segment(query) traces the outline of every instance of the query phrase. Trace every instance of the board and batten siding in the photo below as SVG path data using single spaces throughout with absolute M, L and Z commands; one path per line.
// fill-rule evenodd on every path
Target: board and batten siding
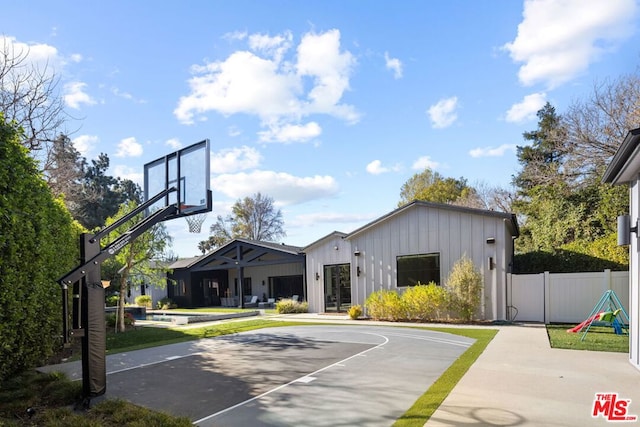
M 348 264 L 355 265 L 351 263 L 353 256 L 350 243 L 344 240 L 345 233 L 335 232 L 318 241 L 305 250 L 306 258 L 307 300 L 309 304 L 309 311 L 317 313 L 324 312 L 324 265 Z M 352 276 L 355 274 L 352 267 Z
M 352 237 L 347 237 L 354 251 L 359 251 L 361 256 L 353 258 L 352 279 L 352 304 L 364 304 L 368 295 L 381 289 L 404 289 L 404 284 L 397 283 L 397 257 L 404 255 L 437 253 L 440 257 L 440 284 L 444 284 L 455 262 L 465 255 L 472 260 L 484 278 L 483 302 L 478 316 L 485 319 L 502 320 L 506 319 L 506 275 L 510 267 L 513 240 L 503 218 L 447 209 L 421 206 L 402 212 L 390 219 Z M 494 268 L 489 270 L 489 257 L 493 258 Z M 359 265 L 361 271 L 360 278 L 354 272 Z M 496 239 L 494 244 L 487 243 L 488 238 Z
M 507 300 L 507 275 L 510 271 L 513 253 L 513 240 L 517 233 L 517 225 L 513 217 L 509 214 L 423 202 L 412 202 L 349 234 L 334 232 L 304 248 L 307 262 L 307 283 L 309 310 L 315 312 L 324 312 L 324 265 L 349 264 L 351 269 L 351 304 L 363 305 L 370 294 L 381 289 L 402 291 L 407 288 L 397 282 L 397 256 L 434 253 L 440 256 L 440 283 L 445 284 L 454 263 L 465 255 L 471 259 L 483 276 L 484 287 L 481 307 L 476 317 L 489 320 L 505 320 Z M 488 265 L 491 257 L 493 268 Z M 487 243 L 488 238 L 494 243 Z

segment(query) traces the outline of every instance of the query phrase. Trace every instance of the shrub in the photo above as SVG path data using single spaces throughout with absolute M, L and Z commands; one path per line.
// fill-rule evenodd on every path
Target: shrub
M 308 313 L 308 302 L 301 302 L 295 301 L 291 299 L 284 299 L 277 302 L 275 308 L 277 312 L 281 314 L 300 313 Z
M 169 309 L 173 309 L 177 308 L 177 304 L 167 297 L 165 297 L 158 301 L 156 305 L 157 309 L 161 309 L 165 310 Z
M 482 276 L 473 263 L 468 257 L 464 256 L 454 264 L 447 282 L 447 287 L 450 298 L 450 308 L 459 314 L 462 319 L 468 321 L 472 320 L 480 304 L 483 284 Z
M 153 307 L 152 306 L 152 300 L 151 296 L 147 295 L 140 295 L 135 298 L 135 303 L 139 306 L 143 306 L 149 308 Z
M 386 320 L 395 321 L 407 319 L 406 309 L 402 300 L 398 293 L 392 290 L 386 290 L 384 289 L 371 293 L 365 302 L 365 305 L 368 316 L 376 320 Z
M 44 363 L 61 346 L 62 323 L 61 294 L 60 287 L 56 280 L 76 265 L 78 257 L 78 238 L 82 226 L 73 221 L 62 200 L 54 198 L 39 170 L 40 166 L 20 143 L 22 132 L 14 125 L 7 122 L 0 111 L 0 338 L 0 382 L 16 373 Z
M 407 316 L 410 320 L 427 321 L 437 320 L 442 318 L 441 313 L 447 308 L 448 298 L 447 290 L 443 287 L 436 285 L 433 281 L 427 285 L 419 284 L 409 288 L 402 294 L 402 300 L 407 312 Z
M 107 327 L 110 327 L 115 328 L 117 315 L 116 313 L 110 313 L 105 316 L 106 323 Z M 125 311 L 124 316 L 125 326 L 131 326 L 135 325 L 135 319 L 131 313 Z
M 349 317 L 354 320 L 358 319 L 362 314 L 363 313 L 362 306 L 358 305 L 353 305 L 349 308 L 348 313 Z
M 117 306 L 119 298 L 119 296 L 117 295 L 111 295 L 107 297 L 106 298 L 105 305 L 108 307 L 113 307 Z

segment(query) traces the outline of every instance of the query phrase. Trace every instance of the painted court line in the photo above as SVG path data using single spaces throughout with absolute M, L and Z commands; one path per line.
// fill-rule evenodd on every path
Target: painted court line
M 438 337 L 426 337 L 408 334 L 394 333 L 387 333 L 386 335 L 390 336 L 407 338 L 419 340 L 428 341 L 457 346 L 464 347 L 470 347 L 473 343 L 467 342 Z
M 207 421 L 220 415 L 240 407 L 257 400 L 283 389 L 297 382 L 311 382 L 306 378 L 310 378 L 315 375 L 336 366 L 341 366 L 341 364 L 357 357 L 361 356 L 370 351 L 374 350 L 387 344 L 389 340 L 386 336 L 374 333 L 364 332 L 367 334 L 377 336 L 383 338 L 383 342 L 375 346 L 339 361 L 326 366 L 308 374 L 274 388 L 254 397 L 239 403 L 193 422 L 194 425 Z

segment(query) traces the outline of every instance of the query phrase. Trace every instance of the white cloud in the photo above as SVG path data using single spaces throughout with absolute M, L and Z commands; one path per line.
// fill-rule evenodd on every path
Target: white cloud
M 516 144 L 504 144 L 497 147 L 481 147 L 470 150 L 469 153 L 470 156 L 475 158 L 484 157 L 502 157 L 508 151 L 516 153 Z
M 89 95 L 85 91 L 86 83 L 80 82 L 71 82 L 64 85 L 64 93 L 65 91 L 64 100 L 66 105 L 71 108 L 75 109 L 79 109 L 82 104 L 89 105 L 93 105 L 97 102 Z
M 428 156 L 420 156 L 412 165 L 412 169 L 414 170 L 418 170 L 423 171 L 421 170 L 429 169 L 434 170 L 441 166 L 440 165 L 439 163 L 434 161 Z
M 261 142 L 281 142 L 285 143 L 298 142 L 306 142 L 319 136 L 322 132 L 321 127 L 315 122 L 310 122 L 303 125 L 290 124 L 278 125 L 277 124 L 270 126 L 269 130 L 258 132 L 259 138 Z
M 302 118 L 315 114 L 330 115 L 354 124 L 359 118 L 359 114 L 353 106 L 341 102 L 344 94 L 349 88 L 349 81 L 357 60 L 350 52 L 341 50 L 339 30 L 331 30 L 320 34 L 308 33 L 303 36 L 295 51 L 297 56 L 292 55 L 292 37 L 290 33 L 275 36 L 251 35 L 247 37 L 250 50 L 238 50 L 224 60 L 192 67 L 193 76 L 189 81 L 190 93 L 180 98 L 174 114 L 182 124 L 191 124 L 198 120 L 205 120 L 208 112 L 230 115 L 241 113 L 257 116 L 264 131 L 262 136 L 275 141 L 281 141 L 271 129 L 276 123 L 279 128 L 293 131 L 282 141 L 291 142 L 290 137 L 297 134 L 302 139 L 308 138 L 309 131 L 318 133 L 319 125 L 308 125 L 303 130 L 299 124 Z M 290 55 L 289 60 L 284 60 L 285 53 Z M 238 36 L 234 39 L 246 39 Z
M 238 148 L 224 149 L 211 154 L 211 172 L 216 174 L 227 173 L 256 168 L 260 164 L 262 157 L 256 149 L 245 146 Z
M 457 118 L 456 109 L 458 106 L 458 100 L 456 96 L 444 99 L 443 99 L 429 108 L 427 112 L 432 122 L 432 126 L 435 128 L 445 128 L 453 124 Z
M 312 200 L 336 196 L 338 192 L 338 184 L 332 176 L 322 176 L 298 177 L 285 173 L 279 173 L 271 171 L 254 171 L 250 173 L 224 174 L 216 176 L 211 180 L 212 190 L 224 193 L 229 197 L 236 199 L 251 195 L 260 192 L 273 198 L 279 205 L 291 205 L 298 204 Z
M 165 144 L 166 145 L 175 150 L 177 150 L 183 147 L 183 145 L 178 138 L 171 138 L 166 141 Z
M 312 101 L 306 107 L 309 113 L 320 113 L 331 114 L 354 124 L 360 117 L 353 107 L 345 104 L 338 104 L 345 91 L 349 89 L 349 79 L 356 64 L 355 57 L 348 51 L 340 52 L 340 32 L 334 29 L 321 34 L 309 33 L 304 35 L 297 49 L 297 61 L 296 68 L 299 76 L 308 76 L 314 78 L 314 85 L 306 97 Z
M 249 36 L 249 47 L 256 52 L 265 54 L 267 56 L 272 58 L 277 63 L 279 63 L 286 52 L 290 49 L 293 38 L 291 32 L 286 32 L 282 35 L 272 36 L 261 34 L 253 34 Z
M 636 0 L 563 0 L 527 0 L 524 4 L 523 20 L 518 27 L 518 33 L 514 41 L 504 45 L 503 49 L 507 50 L 514 61 L 523 64 L 519 70 L 518 75 L 520 82 L 527 86 L 537 83 L 544 83 L 551 89 L 569 81 L 587 69 L 591 63 L 598 60 L 605 53 L 616 48 L 619 42 L 632 34 L 638 7 Z
M 142 187 L 144 184 L 144 173 L 137 168 L 133 168 L 128 166 L 120 165 L 115 165 L 114 168 L 113 175 L 122 179 L 128 179 L 136 183 Z
M 368 173 L 373 175 L 377 175 L 389 172 L 396 172 L 401 170 L 401 165 L 397 164 L 391 167 L 383 166 L 381 160 L 375 160 L 366 165 L 366 170 Z
M 222 38 L 231 41 L 243 40 L 247 38 L 248 35 L 247 32 L 235 31 L 233 32 L 225 33 Z
M 14 37 L 4 36 L 0 35 L 0 45 L 5 46 L 11 52 L 18 57 L 26 59 L 22 65 L 30 65 L 42 72 L 47 76 L 51 76 L 57 71 L 61 71 L 65 61 L 63 57 L 59 55 L 58 49 L 53 46 L 45 44 L 32 44 L 20 42 Z
M 98 137 L 94 135 L 81 135 L 71 140 L 76 150 L 84 157 L 89 157 L 90 154 L 99 141 Z
M 140 157 L 143 153 L 143 149 L 142 145 L 137 142 L 135 137 L 131 137 L 123 139 L 119 142 L 117 148 L 116 157 Z
M 389 57 L 388 52 L 385 52 L 384 56 L 386 64 L 386 68 L 394 72 L 394 79 L 398 79 L 402 78 L 403 74 L 403 66 L 402 62 L 398 59 Z
M 375 214 L 362 214 L 360 213 L 352 214 L 336 212 L 322 212 L 316 212 L 318 213 L 296 215 L 288 225 L 295 227 L 311 227 L 318 224 L 328 223 L 331 224 L 359 224 L 371 221 L 379 216 Z
M 131 93 L 122 91 L 118 88 L 114 86 L 111 90 L 111 91 L 114 95 L 124 99 L 132 101 L 139 104 L 144 104 L 147 102 L 144 100 L 135 98 Z
M 539 110 L 544 107 L 546 100 L 546 93 L 536 93 L 525 96 L 521 102 L 513 105 L 506 113 L 506 122 L 519 123 L 531 120 L 535 118 Z
M 232 137 L 236 137 L 242 134 L 242 130 L 236 126 L 230 126 L 227 131 L 228 135 Z

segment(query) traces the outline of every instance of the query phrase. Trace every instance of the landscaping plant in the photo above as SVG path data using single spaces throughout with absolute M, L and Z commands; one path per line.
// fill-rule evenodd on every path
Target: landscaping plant
M 442 319 L 442 314 L 447 308 L 448 297 L 446 289 L 431 282 L 427 285 L 423 285 L 419 281 L 417 286 L 409 287 L 402 295 L 402 299 L 409 319 L 424 322 L 438 320 Z
M 303 302 L 295 301 L 292 299 L 284 299 L 277 302 L 275 307 L 277 312 L 281 314 L 300 313 L 308 313 L 308 302 Z
M 480 305 L 482 293 L 483 283 L 482 275 L 476 268 L 472 261 L 468 257 L 464 256 L 454 264 L 449 277 L 446 283 L 450 298 L 450 305 L 451 309 L 458 313 L 463 320 L 468 321 L 472 320 Z
M 358 305 L 354 305 L 349 308 L 348 313 L 349 317 L 354 320 L 358 319 L 362 314 L 363 313 L 362 306 Z

